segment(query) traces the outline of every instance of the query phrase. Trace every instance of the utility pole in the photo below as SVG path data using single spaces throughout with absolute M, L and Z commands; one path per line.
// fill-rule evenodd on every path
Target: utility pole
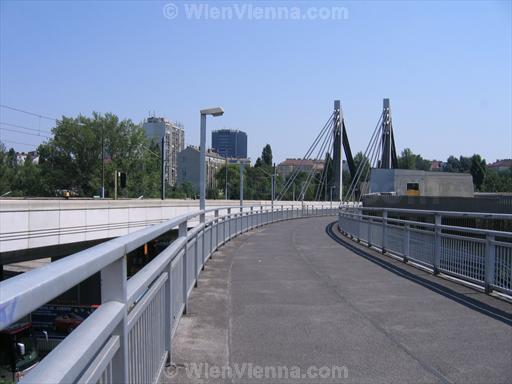
M 161 200 L 165 200 L 165 175 L 166 151 L 166 147 L 165 132 L 163 138 L 162 136 L 161 145 Z
M 118 179 L 118 172 L 119 171 L 115 170 L 114 175 L 114 200 L 117 200 L 117 196 L 118 190 L 117 192 L 118 187 L 117 183 Z
M 228 200 L 228 160 L 226 155 L 225 160 L 225 200 Z
M 242 211 L 243 207 L 243 195 L 244 191 L 243 187 L 244 181 L 244 167 L 242 163 L 240 161 L 239 165 L 240 173 L 240 206 Z
M 101 198 L 104 199 L 105 197 L 105 176 L 104 157 L 104 123 L 102 123 L 101 138 L 102 156 L 101 154 L 102 164 L 102 179 Z
M 275 195 L 275 180 L 277 175 L 276 174 L 276 166 L 274 162 L 273 167 L 273 169 L 271 177 L 271 205 L 273 210 L 274 205 Z

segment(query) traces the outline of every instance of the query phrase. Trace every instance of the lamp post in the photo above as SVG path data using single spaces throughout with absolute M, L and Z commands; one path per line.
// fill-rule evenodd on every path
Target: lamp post
M 105 173 L 104 160 L 105 162 L 104 155 L 104 123 L 102 123 L 101 137 L 102 155 L 102 179 L 101 198 L 104 199 L 105 197 Z
M 240 210 L 242 213 L 243 209 L 243 202 L 244 196 L 243 198 L 244 190 L 244 185 L 243 187 L 244 181 L 244 167 L 242 163 L 242 162 L 239 163 L 240 179 Z
M 206 117 L 209 115 L 216 117 L 218 116 L 222 116 L 224 112 L 222 108 L 218 107 L 213 108 L 205 109 L 200 111 L 200 166 L 199 172 L 200 206 L 200 210 L 204 210 L 206 205 L 205 202 L 206 189 L 205 180 L 206 166 L 205 168 L 206 154 Z
M 225 200 L 228 200 L 228 161 L 227 156 L 226 154 L 225 161 Z

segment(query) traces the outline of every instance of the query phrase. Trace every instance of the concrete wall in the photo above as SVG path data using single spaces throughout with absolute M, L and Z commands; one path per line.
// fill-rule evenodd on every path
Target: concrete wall
M 71 200 L 34 200 L 0 199 L 0 254 L 30 248 L 52 246 L 115 237 L 130 233 L 149 225 L 155 224 L 182 214 L 198 210 L 199 200 L 87 200 L 83 199 Z M 210 200 L 206 203 L 208 208 L 231 206 L 239 206 L 239 201 Z M 268 205 L 270 201 L 244 201 L 245 205 Z M 306 204 L 319 206 L 323 204 L 315 202 Z M 300 207 L 302 202 L 294 202 L 295 206 Z
M 419 188 L 420 196 L 443 197 L 473 197 L 474 193 L 474 189 L 471 175 L 463 173 L 431 172 L 412 170 L 390 169 L 372 169 L 370 179 L 370 193 L 387 192 L 395 192 L 399 196 L 406 195 L 407 183 L 419 183 Z

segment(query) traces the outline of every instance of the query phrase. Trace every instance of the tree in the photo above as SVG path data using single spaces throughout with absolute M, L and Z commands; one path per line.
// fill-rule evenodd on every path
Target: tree
M 426 171 L 430 170 L 431 165 L 431 161 L 423 159 L 421 155 L 414 154 L 410 148 L 407 148 L 402 151 L 401 155 L 398 159 L 398 169 L 409 169 L 422 170 Z
M 262 156 L 261 157 L 263 165 L 265 165 L 271 167 L 273 164 L 273 159 L 271 146 L 268 144 L 263 148 L 262 152 Z
M 9 153 L 6 149 L 3 143 L 0 142 L 0 195 L 11 191 L 11 184 L 14 177 L 14 170 L 12 166 L 12 163 L 9 158 Z
M 94 112 L 92 118 L 81 116 L 74 118 L 63 117 L 52 131 L 54 137 L 39 147 L 40 163 L 42 176 L 45 184 L 46 193 L 50 194 L 59 189 L 66 189 L 75 190 L 81 195 L 89 196 L 98 194 L 102 183 L 102 160 L 105 171 L 105 184 L 107 191 L 107 195 L 113 195 L 116 170 L 126 172 L 129 180 L 127 190 L 121 190 L 120 195 L 128 197 L 137 197 L 141 195 L 148 197 L 157 197 L 159 192 L 159 156 L 150 152 L 159 153 L 155 146 L 152 151 L 141 126 L 135 124 L 130 120 L 120 121 L 118 117 L 112 114 L 101 115 Z
M 470 172 L 470 171 L 472 164 L 472 157 L 470 157 L 460 156 L 459 160 L 460 166 L 460 172 Z
M 421 155 L 416 155 L 415 164 L 415 169 L 418 170 L 429 171 L 431 167 L 432 162 L 429 160 L 423 159 Z
M 462 172 L 462 168 L 460 162 L 456 157 L 452 156 L 450 156 L 447 160 L 446 164 L 444 168 L 444 171 L 451 172 Z
M 16 191 L 16 195 L 25 196 L 39 196 L 44 195 L 44 189 L 43 187 L 40 169 L 33 161 L 33 157 L 29 154 L 22 165 L 18 167 L 16 176 L 12 183 L 12 189 Z
M 402 152 L 400 157 L 398 159 L 398 168 L 401 169 L 415 169 L 416 167 L 416 157 L 410 148 L 405 148 Z
M 471 158 L 470 172 L 473 178 L 473 183 L 478 191 L 480 189 L 485 179 L 486 169 L 486 164 L 485 160 L 481 159 L 480 155 L 474 154 Z
M 239 190 L 240 186 L 239 177 L 239 166 L 235 164 L 227 164 L 227 195 L 228 199 L 239 199 Z M 226 177 L 226 164 L 219 169 L 215 175 L 216 183 L 225 193 Z M 244 180 L 244 188 L 246 184 L 245 177 Z

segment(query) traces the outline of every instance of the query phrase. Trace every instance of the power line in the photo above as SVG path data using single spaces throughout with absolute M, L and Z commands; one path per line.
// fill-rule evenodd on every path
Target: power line
M 21 134 L 34 136 L 38 137 L 42 137 L 48 139 L 50 139 L 50 137 L 38 134 L 31 133 L 29 132 L 25 132 L 17 130 L 6 128 L 0 127 L 0 131 L 7 131 Z
M 6 140 L 0 140 L 0 142 L 5 143 L 11 144 L 24 146 L 29 147 L 35 149 L 37 149 L 37 146 L 24 143 L 14 141 Z
M 13 107 L 1 104 L 0 103 L 0 107 L 26 114 L 38 117 L 38 118 L 49 119 L 47 120 L 57 121 L 57 119 L 36 113 Z
M 5 125 L 11 127 L 17 128 L 24 129 L 37 132 L 40 133 L 45 133 L 52 134 L 52 132 L 44 130 L 37 129 L 31 128 L 25 126 L 9 123 L 0 121 L 0 125 Z

